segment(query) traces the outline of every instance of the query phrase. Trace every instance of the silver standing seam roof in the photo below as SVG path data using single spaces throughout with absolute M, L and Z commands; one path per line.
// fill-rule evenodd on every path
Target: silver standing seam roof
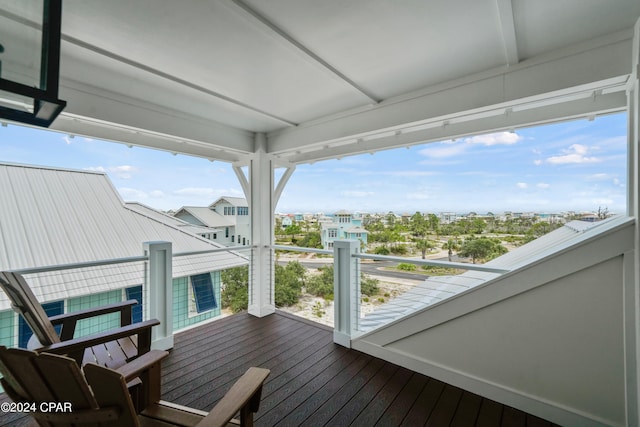
M 156 214 L 145 214 L 139 209 L 132 209 L 125 204 L 106 175 L 96 172 L 4 163 L 0 163 L 0 270 L 19 270 L 39 267 L 133 257 L 143 255 L 143 243 L 150 241 L 171 241 L 174 254 L 215 249 L 225 247 L 177 227 L 173 221 Z M 52 301 L 139 285 L 144 281 L 144 263 L 134 263 L 33 274 L 26 276 L 37 298 L 42 302 Z M 214 271 L 247 264 L 247 257 L 235 252 L 219 252 L 211 254 L 184 256 L 173 259 L 173 278 Z M 10 304 L 5 295 L 0 292 L 0 310 L 9 308 Z

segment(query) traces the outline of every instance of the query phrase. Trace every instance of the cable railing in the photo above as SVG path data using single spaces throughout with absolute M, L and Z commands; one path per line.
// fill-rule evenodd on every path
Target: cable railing
M 363 253 L 359 252 L 359 241 L 342 241 L 332 250 L 327 250 L 294 246 L 274 245 L 275 250 L 303 253 L 314 253 L 333 256 L 334 274 L 334 336 L 339 343 L 346 343 L 352 337 L 374 329 L 434 304 L 440 303 L 460 293 L 500 276 L 511 270 L 476 264 L 429 259 L 420 259 Z M 378 262 L 389 262 L 416 265 L 415 271 L 401 271 L 395 268 L 380 270 L 360 263 L 367 260 Z M 374 277 L 378 284 L 378 292 L 368 296 L 369 288 L 360 281 Z M 435 267 L 437 275 L 428 270 Z
M 157 317 L 161 322 L 160 331 L 155 334 L 155 340 L 167 339 L 166 346 L 172 346 L 173 331 L 186 328 L 217 317 L 222 313 L 221 302 L 221 271 L 238 266 L 246 266 L 250 260 L 255 246 L 238 246 L 187 252 L 172 253 L 169 242 L 152 242 L 145 245 L 146 253 L 136 256 L 16 269 L 11 270 L 23 275 L 37 298 L 50 315 L 60 314 L 112 303 L 128 299 L 138 299 L 141 303 L 134 311 L 134 321 Z M 0 292 L 0 344 L 12 347 L 23 346 L 31 332 L 24 321 L 10 309 L 10 303 L 4 293 Z M 82 322 L 76 330 L 76 337 L 102 331 L 119 326 L 119 317 L 108 315 L 100 318 Z M 192 287 L 191 278 L 208 272 L 205 282 L 211 286 L 210 292 L 203 292 L 203 288 Z M 197 304 L 199 298 L 214 298 L 206 304 Z M 158 271 L 170 272 L 170 275 L 157 275 Z M 157 253 L 156 244 L 164 244 Z M 174 310 L 157 310 L 169 306 Z

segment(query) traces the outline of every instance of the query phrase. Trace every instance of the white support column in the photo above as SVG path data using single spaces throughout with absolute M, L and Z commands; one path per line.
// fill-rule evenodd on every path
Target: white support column
M 173 334 L 172 269 L 172 242 L 157 241 L 159 242 L 144 242 L 144 253 L 149 258 L 146 271 L 145 284 L 147 289 L 144 293 L 146 298 L 143 302 L 146 319 L 158 319 L 161 323 L 152 329 L 152 349 L 167 350 L 173 348 L 174 342 Z
M 624 331 L 625 341 L 625 368 L 626 388 L 625 392 L 627 425 L 632 426 L 640 425 L 640 333 L 639 327 L 640 323 L 640 225 L 638 221 L 640 217 L 640 197 L 638 191 L 640 191 L 640 18 L 635 24 L 632 58 L 632 73 L 627 87 L 628 107 L 628 214 L 636 218 L 636 224 L 634 232 L 634 251 L 625 255 L 624 314 L 625 327 Z
M 274 172 L 273 161 L 266 151 L 266 136 L 261 133 L 256 134 L 254 156 L 249 165 L 249 202 L 251 222 L 251 244 L 257 247 L 253 250 L 250 263 L 249 278 L 249 313 L 259 318 L 275 312 L 274 295 L 274 259 L 272 246 L 274 237 L 273 227 L 274 221 Z
M 352 333 L 358 329 L 359 319 L 360 278 L 359 265 L 359 259 L 351 256 L 359 252 L 360 242 L 356 240 L 340 240 L 334 242 L 334 342 L 345 347 L 350 348 Z

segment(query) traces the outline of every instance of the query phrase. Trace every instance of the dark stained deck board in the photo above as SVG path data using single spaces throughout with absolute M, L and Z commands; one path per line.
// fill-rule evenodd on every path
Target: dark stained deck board
M 437 402 L 432 413 L 429 417 L 426 424 L 427 427 L 433 427 L 446 426 L 450 425 L 455 415 L 458 404 L 463 394 L 463 390 L 449 385 L 446 385 Z
M 333 344 L 333 330 L 329 328 L 279 311 L 274 315 L 258 318 L 242 313 L 220 319 L 175 335 L 174 349 L 163 363 L 163 399 L 205 410 L 213 406 L 250 365 L 270 368 L 271 374 L 264 385 L 260 409 L 255 418 L 255 426 L 317 426 L 421 426 L 426 425 L 463 427 L 476 425 L 482 427 L 515 426 L 552 427 L 554 424 L 409 370 L 360 352 Z M 23 426 L 31 419 L 20 414 L 0 414 L 0 425 Z M 0 402 L 8 399 L 5 394 L 0 394 Z
M 461 398 L 454 417 L 450 425 L 452 427 L 463 427 L 471 425 L 475 425 L 481 407 L 482 399 L 480 396 L 470 393 L 464 393 Z
M 428 378 L 417 373 L 412 373 L 411 377 L 409 380 L 389 405 L 387 409 L 378 420 L 375 425 L 379 427 L 386 426 L 399 426 L 402 422 L 418 397 L 428 382 Z
M 445 384 L 434 379 L 429 379 L 427 383 L 409 411 L 400 426 L 412 427 L 410 426 L 424 425 L 431 415 L 432 412 L 444 389 Z

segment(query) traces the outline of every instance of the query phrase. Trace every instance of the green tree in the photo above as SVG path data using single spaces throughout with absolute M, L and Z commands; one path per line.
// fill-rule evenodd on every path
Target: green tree
M 458 254 L 464 257 L 471 257 L 474 264 L 476 263 L 476 260 L 484 260 L 486 261 L 494 258 L 507 252 L 507 250 L 498 240 L 484 237 L 479 238 L 470 238 L 465 240 L 462 244 Z
M 419 239 L 424 237 L 427 233 L 429 225 L 423 214 L 419 212 L 417 212 L 411 217 L 410 221 L 409 228 L 411 232 L 414 237 Z
M 321 235 L 319 232 L 312 231 L 305 234 L 302 239 L 298 240 L 297 244 L 302 247 L 315 248 L 322 248 Z
M 334 288 L 334 269 L 333 265 L 327 265 L 319 268 L 319 274 L 310 276 L 306 282 L 306 288 L 307 292 L 313 295 L 321 297 L 328 300 L 333 300 Z
M 234 313 L 248 309 L 248 266 L 236 267 L 225 270 L 221 272 L 222 289 L 222 293 L 221 297 L 222 301 L 222 307 L 231 309 Z
M 289 306 L 297 303 L 301 295 L 304 284 L 304 280 L 306 272 L 305 268 L 297 261 L 292 261 L 283 266 L 279 264 L 275 264 L 275 303 L 276 307 Z
M 435 247 L 435 246 L 434 242 L 428 239 L 419 239 L 415 241 L 416 248 L 421 251 L 422 259 L 425 259 L 427 251 Z
M 327 265 L 319 268 L 320 274 L 314 275 L 307 280 L 306 285 L 307 292 L 313 295 L 321 297 L 328 300 L 334 300 L 334 269 L 333 265 Z M 361 273 L 360 280 L 361 294 L 369 296 L 375 295 L 379 292 L 378 281 L 377 279 L 369 277 Z
M 460 246 L 457 242 L 457 238 L 451 238 L 443 245 L 443 249 L 446 249 L 448 252 L 448 261 L 451 262 L 452 260 L 453 252 L 454 250 L 458 250 Z
M 361 281 L 360 279 L 361 293 L 362 295 L 371 296 L 377 294 L 379 291 L 378 283 L 379 285 L 379 280 L 365 275 L 361 272 Z

